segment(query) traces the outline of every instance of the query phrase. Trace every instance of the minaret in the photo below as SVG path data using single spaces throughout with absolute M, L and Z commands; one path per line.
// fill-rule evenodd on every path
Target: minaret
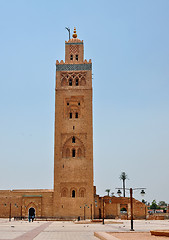
M 92 65 L 91 61 L 84 60 L 84 48 L 83 41 L 77 38 L 76 29 L 74 28 L 73 38 L 68 41 L 65 41 L 65 62 L 56 60 L 56 77 L 55 110 L 55 128 L 54 151 L 54 192 L 53 215 L 59 218 L 65 218 L 69 219 L 78 217 L 85 218 L 90 218 L 93 213 L 93 142 L 93 133 L 92 110 Z

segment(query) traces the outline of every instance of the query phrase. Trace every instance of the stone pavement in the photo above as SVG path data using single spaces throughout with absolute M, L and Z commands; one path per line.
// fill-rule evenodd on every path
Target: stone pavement
M 166 237 L 156 236 L 152 236 L 151 233 L 146 232 L 142 233 L 136 232 L 126 232 L 128 233 L 123 234 L 125 233 L 111 233 L 111 236 L 109 233 L 110 237 L 110 240 L 167 240 L 167 238 Z
M 32 222 L 24 221 L 13 221 L 9 222 L 8 219 L 0 219 L 0 240 L 34 240 L 32 239 L 39 240 L 48 240 L 52 239 L 63 240 L 98 240 L 98 238 L 94 237 L 94 232 L 130 232 L 130 221 L 124 220 L 126 221 L 119 220 L 111 220 L 111 224 L 107 224 L 110 222 L 106 220 L 104 225 L 100 223 L 92 224 L 87 223 L 85 224 L 75 224 L 74 222 L 54 221 L 56 222 L 44 221 L 36 221 Z M 155 229 L 169 229 L 169 220 L 154 220 L 156 221 L 134 220 L 134 226 L 135 232 L 148 232 Z M 113 222 L 114 221 L 114 225 Z

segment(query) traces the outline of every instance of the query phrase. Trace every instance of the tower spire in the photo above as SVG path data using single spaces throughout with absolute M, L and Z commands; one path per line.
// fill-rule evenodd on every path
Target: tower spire
M 73 38 L 77 38 L 76 29 L 74 26 L 74 32 L 72 36 Z

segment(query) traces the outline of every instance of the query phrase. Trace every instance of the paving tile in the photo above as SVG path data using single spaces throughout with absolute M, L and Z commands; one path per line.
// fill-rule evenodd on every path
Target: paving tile
M 6 219 L 0 219 L 0 240 L 48 240 L 52 239 L 63 240 L 99 240 L 94 236 L 94 232 L 126 232 L 130 232 L 130 221 L 128 220 L 120 221 L 122 220 L 114 220 L 114 225 L 111 219 L 111 224 L 107 224 L 110 222 L 107 219 L 105 226 L 101 223 L 94 224 L 90 224 L 86 222 L 86 224 L 75 224 L 74 222 L 54 221 L 56 222 L 37 221 L 29 223 L 28 221 L 12 221 L 10 222 Z M 162 229 L 169 229 L 169 220 L 157 220 L 153 221 L 153 220 L 149 221 L 141 220 L 134 220 L 134 226 L 135 232 L 143 232 L 147 233 L 151 230 Z

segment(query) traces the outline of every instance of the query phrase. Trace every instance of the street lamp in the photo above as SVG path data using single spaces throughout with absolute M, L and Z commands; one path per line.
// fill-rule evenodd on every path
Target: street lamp
M 11 203 L 10 201 L 9 210 L 9 221 L 11 221 Z
M 88 210 L 91 206 L 91 211 L 90 209 L 91 213 L 91 221 L 92 219 L 92 205 L 91 203 L 89 208 L 89 205 L 88 207 L 86 203 L 83 208 L 84 210 L 84 220 L 86 220 L 86 208 L 88 208 Z M 80 208 L 82 208 L 81 205 Z
M 92 204 L 90 205 L 91 207 L 91 222 L 93 219 L 92 208 Z
M 133 191 L 136 190 L 141 190 L 140 194 L 143 196 L 145 195 L 145 191 L 143 190 L 146 188 L 132 188 L 128 189 L 130 188 L 125 188 L 125 189 L 130 191 L 130 201 L 131 215 L 131 227 L 130 231 L 134 231 L 133 226 Z M 120 198 L 122 192 L 121 191 L 120 189 L 122 189 L 122 188 L 118 188 L 117 194 L 118 194 Z
M 103 199 L 103 217 L 102 222 L 104 226 L 104 203 L 105 205 L 104 200 L 104 196 Z
M 117 193 L 120 198 L 122 193 L 121 191 L 122 190 L 118 189 Z
M 144 197 L 145 193 L 144 189 L 142 189 L 140 193 L 142 197 Z
M 83 208 L 84 210 L 84 221 L 86 218 L 86 213 L 85 209 L 87 205 L 85 204 Z M 80 208 L 82 208 L 81 205 Z

